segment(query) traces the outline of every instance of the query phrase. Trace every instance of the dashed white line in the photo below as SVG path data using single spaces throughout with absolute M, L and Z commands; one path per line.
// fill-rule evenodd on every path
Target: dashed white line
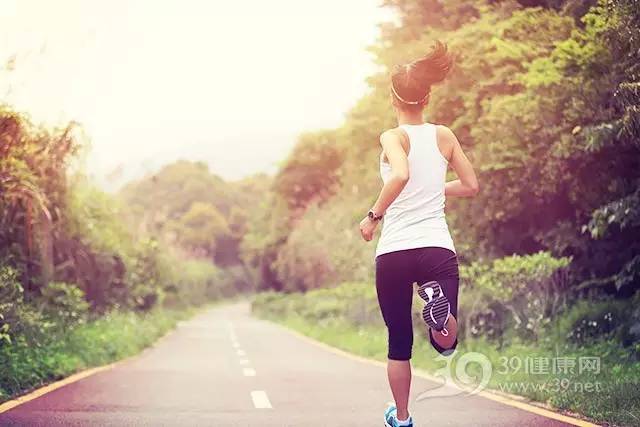
M 233 348 L 235 348 L 240 359 L 240 365 L 249 365 L 249 360 L 245 357 L 246 355 L 245 351 L 241 349 L 234 331 L 232 323 L 228 321 L 228 328 Z M 271 405 L 265 392 L 263 391 L 255 391 L 251 393 L 256 408 L 271 408 Z M 256 373 L 255 369 L 246 366 L 243 370 L 243 375 L 247 377 L 255 377 Z
M 251 391 L 251 396 L 254 405 L 256 409 L 271 409 L 272 407 L 271 403 L 265 391 L 261 390 Z

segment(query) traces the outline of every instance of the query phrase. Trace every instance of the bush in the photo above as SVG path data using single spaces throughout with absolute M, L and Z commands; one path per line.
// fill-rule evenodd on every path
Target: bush
M 637 325 L 640 320 L 638 314 L 638 305 L 640 301 L 640 292 L 631 300 L 617 300 L 610 297 L 598 301 L 590 300 L 582 300 L 578 301 L 565 311 L 554 323 L 553 327 L 549 328 L 550 341 L 560 343 L 565 342 L 567 346 L 575 345 L 580 346 L 592 345 L 598 342 L 613 342 L 621 344 L 625 347 L 635 347 L 636 354 L 640 355 L 640 338 L 636 331 Z
M 141 311 L 148 311 L 157 304 L 161 303 L 164 295 L 163 289 L 171 276 L 172 269 L 173 265 L 167 254 L 155 239 L 148 238 L 142 240 L 138 243 L 128 269 L 126 281 L 129 288 L 129 299 L 127 300 L 128 306 Z
M 363 202 L 363 190 L 356 185 L 349 191 L 335 196 L 332 203 L 324 204 L 314 203 L 308 206 L 303 217 L 298 219 L 290 230 L 285 242 L 279 249 L 273 265 L 284 289 L 291 291 L 303 291 L 332 285 L 338 282 L 360 282 L 373 280 L 374 241 L 367 244 L 363 242 L 357 226 L 367 208 L 367 201 Z
M 17 320 L 16 311 L 16 307 L 22 303 L 23 295 L 23 289 L 18 280 L 18 275 L 16 270 L 7 266 L 0 266 L 0 343 L 5 342 L 10 344 L 13 325 Z
M 64 283 L 56 282 L 52 282 L 43 288 L 39 300 L 39 306 L 40 310 L 43 314 L 56 320 L 62 326 L 68 326 L 85 320 L 89 310 L 89 305 L 85 299 L 84 292 L 76 286 Z
M 242 265 L 232 265 L 220 269 L 216 268 L 216 272 L 215 281 L 211 280 L 207 290 L 207 297 L 210 299 L 228 298 L 243 292 L 253 290 L 254 286 L 248 271 L 246 267 Z
M 462 287 L 460 301 L 461 310 L 465 313 L 462 333 L 466 336 L 485 336 L 493 338 L 518 338 L 536 341 L 548 326 L 552 317 L 560 312 L 565 306 L 569 281 L 566 268 L 571 260 L 567 258 L 555 258 L 545 251 L 536 254 L 522 256 L 518 255 L 497 259 L 488 264 L 476 263 L 461 268 Z
M 256 296 L 252 304 L 253 312 L 263 317 L 278 319 L 284 316 L 296 316 L 320 325 L 325 325 L 338 322 L 344 322 L 362 327 L 381 326 L 382 322 L 374 286 L 366 283 L 356 283 L 348 282 L 332 288 L 325 288 L 317 289 L 303 293 L 298 292 L 285 294 L 274 292 L 261 293 Z
M 165 289 L 165 305 L 172 307 L 176 307 L 201 304 L 208 299 L 213 299 L 219 296 L 215 288 L 220 277 L 220 273 L 219 269 L 209 262 L 192 260 L 181 262 L 180 269 L 174 268 L 169 279 L 170 283 Z

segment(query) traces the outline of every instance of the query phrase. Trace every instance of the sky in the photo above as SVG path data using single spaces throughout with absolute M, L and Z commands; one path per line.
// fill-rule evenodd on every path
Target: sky
M 101 185 L 109 188 L 128 178 L 140 176 L 179 158 L 208 161 L 212 171 L 231 181 L 258 172 L 272 173 L 286 157 L 300 132 L 340 126 L 346 113 L 367 90 L 364 78 L 376 71 L 373 59 L 366 50 L 378 37 L 378 23 L 391 19 L 389 11 L 378 7 L 380 0 L 249 0 L 243 1 L 181 0 L 0 0 L 0 65 L 15 55 L 13 70 L 0 69 L 0 94 L 6 103 L 30 115 L 35 122 L 58 126 L 72 120 L 80 122 L 92 146 L 86 157 L 86 167 Z

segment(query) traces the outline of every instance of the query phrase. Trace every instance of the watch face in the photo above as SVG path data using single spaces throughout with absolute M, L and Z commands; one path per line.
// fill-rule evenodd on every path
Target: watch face
M 368 217 L 373 220 L 374 218 L 375 220 L 375 215 L 373 211 L 369 211 L 368 213 Z

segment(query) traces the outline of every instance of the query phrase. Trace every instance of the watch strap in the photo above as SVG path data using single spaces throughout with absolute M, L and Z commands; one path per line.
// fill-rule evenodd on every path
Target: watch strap
M 374 221 L 378 221 L 382 219 L 383 217 L 383 215 L 377 215 L 373 210 L 369 210 L 368 215 L 369 218 Z

